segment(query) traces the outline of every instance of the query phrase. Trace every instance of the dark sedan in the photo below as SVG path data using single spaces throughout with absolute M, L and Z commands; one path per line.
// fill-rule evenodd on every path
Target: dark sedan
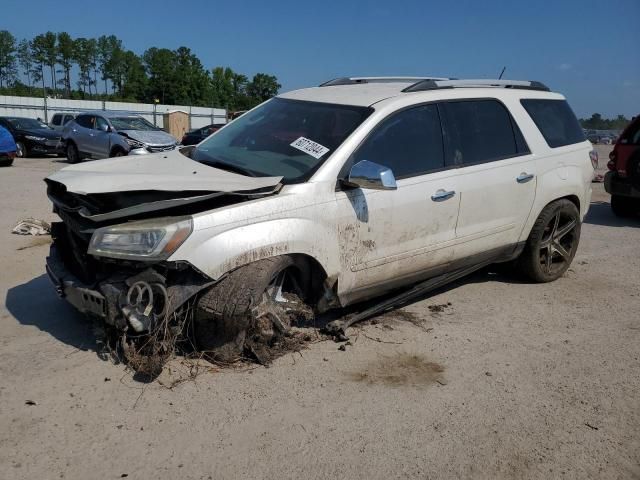
M 182 145 L 194 145 L 199 143 L 213 133 L 221 128 L 226 124 L 213 124 L 197 129 L 192 130 L 186 133 L 183 137 L 181 141 Z
M 12 135 L 16 143 L 16 157 L 25 157 L 31 154 L 56 154 L 60 153 L 60 134 L 50 128 L 45 124 L 37 120 L 31 118 L 17 117 L 0 117 L 0 125 L 7 129 Z

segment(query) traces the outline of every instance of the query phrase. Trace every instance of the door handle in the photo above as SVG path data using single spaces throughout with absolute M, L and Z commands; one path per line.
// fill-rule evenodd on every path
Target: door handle
M 438 189 L 431 197 L 431 199 L 436 202 L 439 202 L 444 201 L 451 198 L 455 195 L 455 191 L 446 191 L 442 189 Z
M 517 178 L 516 176 L 516 181 L 519 183 L 526 183 L 533 179 L 534 178 L 534 174 L 527 174 L 526 172 L 522 172 Z

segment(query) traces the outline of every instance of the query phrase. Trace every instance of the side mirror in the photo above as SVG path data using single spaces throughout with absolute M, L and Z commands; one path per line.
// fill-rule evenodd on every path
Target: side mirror
M 349 176 L 345 183 L 349 186 L 368 189 L 383 190 L 393 190 L 397 189 L 396 181 L 393 173 L 391 169 L 382 165 L 366 160 L 362 160 L 352 166 Z
M 102 124 L 99 129 L 105 132 L 110 132 L 111 130 L 110 126 L 107 124 Z

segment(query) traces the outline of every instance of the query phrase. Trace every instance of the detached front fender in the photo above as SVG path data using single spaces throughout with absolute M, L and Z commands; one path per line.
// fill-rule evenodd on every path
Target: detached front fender
M 241 266 L 266 258 L 289 254 L 303 254 L 314 258 L 325 270 L 329 276 L 339 271 L 339 265 L 333 259 L 339 258 L 338 243 L 334 232 L 327 226 L 304 218 L 291 218 L 287 219 L 276 219 L 232 228 L 216 234 L 215 228 L 195 231 L 170 259 L 187 261 L 211 278 L 218 279 L 224 274 Z

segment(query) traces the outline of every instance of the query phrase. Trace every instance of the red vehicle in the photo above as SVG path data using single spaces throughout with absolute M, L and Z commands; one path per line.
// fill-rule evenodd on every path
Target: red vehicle
M 619 137 L 610 155 L 610 160 L 607 165 L 609 171 L 605 176 L 605 190 L 611 194 L 611 206 L 614 213 L 618 216 L 629 216 L 640 212 L 640 115 L 633 118 L 631 122 Z

